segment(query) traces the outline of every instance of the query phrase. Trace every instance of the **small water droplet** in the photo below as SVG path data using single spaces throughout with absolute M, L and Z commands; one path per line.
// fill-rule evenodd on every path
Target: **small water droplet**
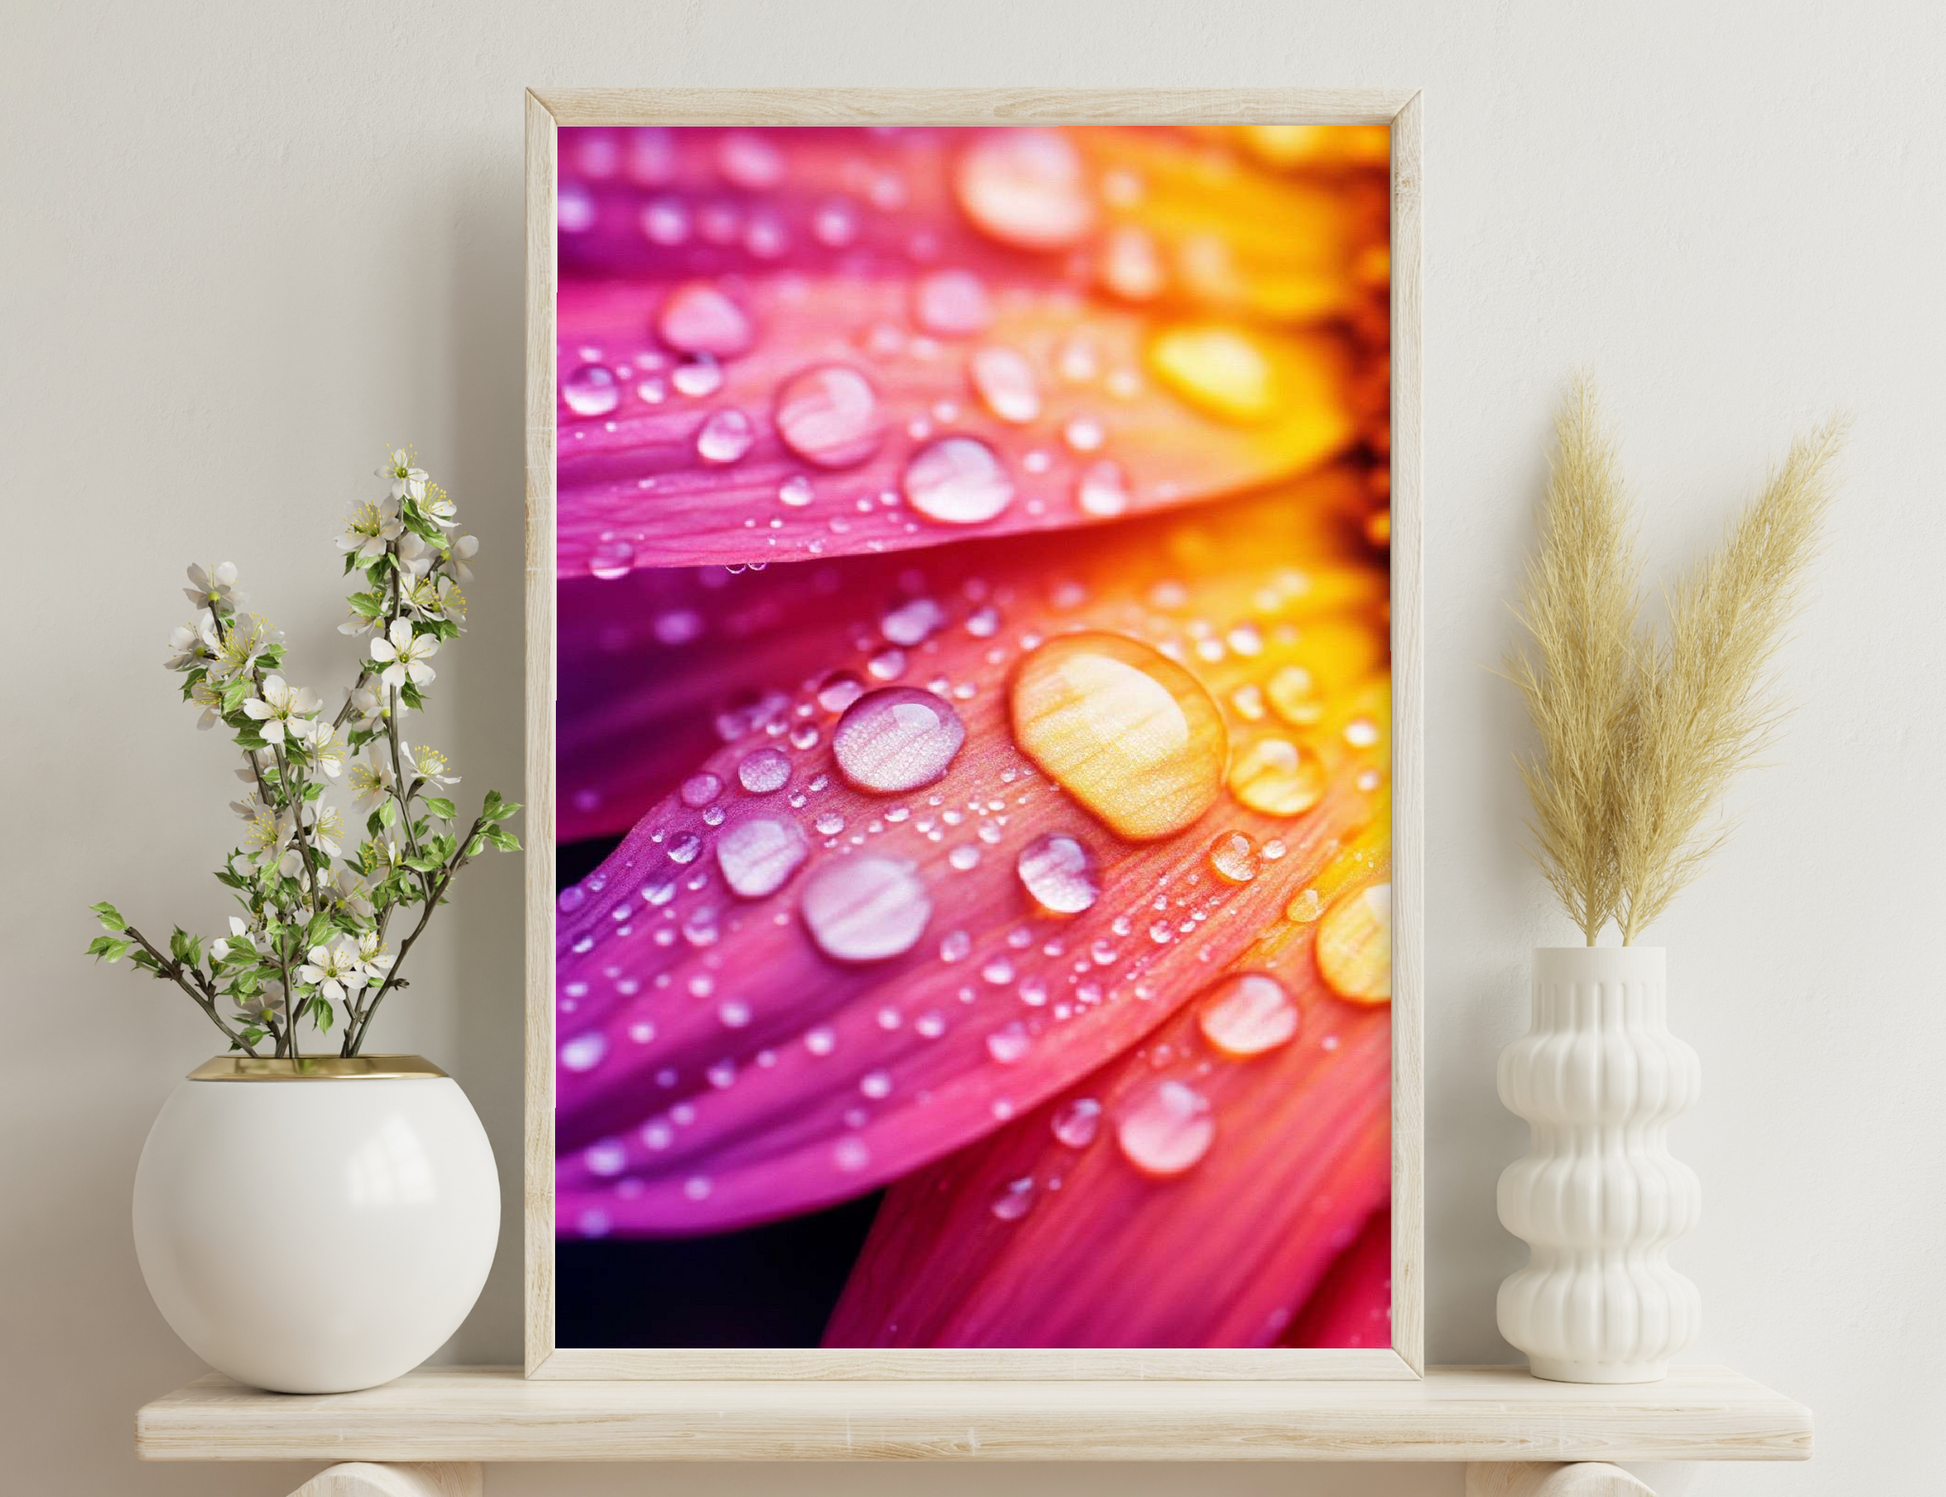
M 591 556 L 589 570 L 591 575 L 600 580 L 617 580 L 627 576 L 632 568 L 635 556 L 633 545 L 626 540 L 610 539 L 598 543 Z
M 688 238 L 691 226 L 688 211 L 681 202 L 666 197 L 650 200 L 641 210 L 639 224 L 642 234 L 653 244 L 665 247 L 673 247 L 681 244 Z
M 948 964 L 962 961 L 970 954 L 972 944 L 970 934 L 963 930 L 955 930 L 950 932 L 942 939 L 939 950 L 940 959 Z
M 1197 1024 L 1202 1035 L 1217 1051 L 1234 1058 L 1251 1058 L 1288 1043 L 1298 1032 L 1302 1014 L 1284 986 L 1273 977 L 1262 973 L 1239 973 L 1222 979 L 1209 990 L 1197 1010 Z
M 1082 842 L 1068 834 L 1050 832 L 1039 835 L 1021 849 L 1016 861 L 1017 875 L 1029 895 L 1042 910 L 1055 915 L 1073 915 L 1091 908 L 1100 894 L 1100 880 L 1093 855 Z
M 557 910 L 563 914 L 573 914 L 585 904 L 587 897 L 586 891 L 577 883 L 562 889 L 557 897 Z
M 840 770 L 853 787 L 876 793 L 894 793 L 929 784 L 942 777 L 965 740 L 965 728 L 953 706 L 929 692 L 913 687 L 891 687 L 868 692 L 846 708 L 833 730 L 832 748 Z
M 681 786 L 680 797 L 684 805 L 693 808 L 700 808 L 709 804 L 717 798 L 723 788 L 721 779 L 713 773 L 704 771 L 687 778 Z
M 724 1026 L 732 1029 L 745 1027 L 751 1022 L 752 1010 L 748 1004 L 740 1000 L 731 999 L 724 1002 L 718 1007 L 718 1018 Z
M 807 1051 L 814 1056 L 822 1058 L 831 1055 L 836 1048 L 837 1038 L 835 1030 L 829 1026 L 817 1026 L 807 1032 L 803 1041 Z
M 887 611 L 880 620 L 880 630 L 886 640 L 895 645 L 911 647 L 921 644 L 946 622 L 945 611 L 932 598 L 920 597 L 910 599 Z
M 868 1147 L 862 1139 L 855 1136 L 845 1136 L 833 1146 L 833 1163 L 840 1170 L 847 1173 L 855 1173 L 863 1170 L 869 1164 L 870 1156 Z
M 1011 128 L 977 135 L 958 158 L 952 183 L 957 203 L 978 228 L 992 238 L 1009 246 L 1040 251 L 1062 249 L 1077 243 L 1094 224 L 1094 207 L 1080 156 L 1069 140 L 1049 130 Z
M 1220 712 L 1206 690 L 1183 667 L 1144 643 L 1119 635 L 1089 632 L 1057 636 L 1035 648 L 1020 665 L 1010 691 L 1013 734 L 1022 751 L 1075 799 L 1117 833 L 1132 840 L 1150 840 L 1182 830 L 1203 814 L 1219 793 L 1229 744 Z
M 579 1073 L 591 1070 L 606 1056 L 608 1048 L 606 1037 L 598 1031 L 592 1031 L 575 1037 L 563 1044 L 560 1049 L 560 1060 L 563 1067 L 570 1071 Z
M 963 844 L 951 850 L 948 856 L 949 865 L 957 871 L 969 871 L 980 862 L 980 852 L 977 846 L 970 844 Z
M 1302 923 L 1307 923 L 1317 920 L 1323 908 L 1321 898 L 1316 888 L 1306 888 L 1289 902 L 1286 909 L 1286 914 L 1289 919 Z
M 893 1079 L 887 1071 L 876 1070 L 866 1074 L 859 1082 L 859 1088 L 862 1094 L 871 1100 L 881 1100 L 890 1095 L 893 1089 Z
M 994 451 L 982 441 L 971 437 L 951 436 L 935 440 L 919 450 L 906 464 L 901 479 L 902 492 L 917 513 L 940 524 L 967 525 L 988 522 L 1008 507 L 1015 495 L 1014 484 Z
M 902 649 L 892 647 L 874 654 L 867 662 L 867 671 L 874 679 L 887 680 L 896 678 L 906 668 L 906 657 Z
M 747 351 L 754 343 L 755 329 L 745 309 L 721 290 L 705 282 L 688 282 L 673 289 L 659 311 L 656 324 L 658 335 L 670 346 L 684 352 L 730 359 Z
M 1288 665 L 1277 671 L 1266 685 L 1266 692 L 1273 710 L 1288 724 L 1299 727 L 1313 726 L 1323 717 L 1324 705 L 1317 692 L 1316 683 L 1310 671 L 1299 665 Z
M 1196 1165 L 1206 1154 L 1215 1137 L 1215 1122 L 1208 1099 L 1186 1083 L 1171 1079 L 1153 1083 L 1118 1111 L 1116 1138 L 1123 1156 L 1139 1170 L 1154 1177 L 1178 1176 Z
M 998 1064 L 1009 1065 L 1017 1063 L 1026 1057 L 1031 1047 L 1031 1037 L 1022 1022 L 1014 1021 L 988 1034 L 985 1043 L 989 1055 Z
M 850 467 L 869 459 L 882 444 L 886 424 L 873 385 L 861 372 L 846 365 L 826 364 L 801 371 L 778 387 L 774 416 L 780 438 L 795 455 L 819 467 L 833 469 Z
M 819 706 L 828 711 L 841 711 L 857 700 L 867 689 L 855 674 L 841 671 L 826 677 L 818 686 L 816 696 Z
M 1226 882 L 1238 884 L 1248 882 L 1256 877 L 1260 866 L 1258 849 L 1253 839 L 1245 833 L 1232 831 L 1220 835 L 1211 845 L 1209 854 L 1210 862 L 1219 877 Z
M 609 414 L 617 408 L 620 398 L 619 384 L 612 370 L 602 364 L 585 364 L 568 373 L 562 381 L 562 398 L 573 413 L 583 417 L 597 417 Z
M 698 457 L 707 464 L 720 465 L 735 463 L 747 454 L 754 442 L 754 430 L 748 417 L 740 410 L 729 408 L 712 413 L 699 429 L 695 444 Z
M 1144 231 L 1133 226 L 1121 226 L 1108 235 L 1102 249 L 1101 272 L 1103 283 L 1115 295 L 1130 301 L 1145 301 L 1157 296 L 1164 284 L 1164 269 L 1153 239 Z
M 764 191 L 777 186 L 785 179 L 786 165 L 783 155 L 774 142 L 762 133 L 746 130 L 733 130 L 719 138 L 716 153 L 718 166 L 726 180 L 738 187 L 755 192 Z
M 1194 407 L 1236 424 L 1251 424 L 1269 419 L 1280 409 L 1280 394 L 1275 363 L 1259 338 L 1245 330 L 1221 324 L 1195 324 L 1166 330 L 1153 341 L 1148 351 L 1149 365 L 1159 380 Z
M 1036 1182 L 1032 1175 L 1018 1178 L 1004 1185 L 992 1200 L 990 1208 L 993 1216 L 1002 1221 L 1011 1222 L 1020 1220 L 1031 1210 L 1036 1198 Z
M 775 747 L 765 746 L 755 750 L 743 758 L 738 767 L 738 780 L 744 789 L 753 794 L 769 794 L 781 789 L 788 780 L 791 762 L 785 752 Z
M 703 354 L 679 364 L 670 374 L 669 383 L 681 394 L 695 398 L 712 395 L 722 388 L 724 381 L 722 367 L 713 356 Z
M 753 816 L 735 822 L 717 835 L 715 850 L 718 863 L 728 888 L 742 898 L 762 898 L 781 888 L 809 855 L 808 839 L 796 822 L 781 817 Z
M 702 850 L 702 840 L 697 834 L 686 832 L 678 835 L 669 844 L 666 851 L 669 860 L 679 865 L 686 865 L 694 861 Z
M 1391 1000 L 1391 885 L 1379 884 L 1341 898 L 1325 915 L 1316 934 L 1315 951 L 1319 971 L 1333 991 L 1348 1001 L 1373 1004 Z
M 1347 724 L 1343 733 L 1346 742 L 1353 747 L 1371 747 L 1379 741 L 1380 733 L 1377 727 L 1370 719 L 1358 718 Z
M 1070 449 L 1078 453 L 1089 453 L 1098 450 L 1105 440 L 1105 432 L 1100 422 L 1090 416 L 1076 416 L 1068 421 L 1063 428 L 1063 439 Z
M 1248 808 L 1280 817 L 1296 816 L 1314 807 L 1322 798 L 1326 783 L 1325 767 L 1313 751 L 1283 738 L 1260 738 L 1246 747 L 1231 767 L 1228 786 L 1237 800 Z
M 686 1198 L 694 1202 L 699 1202 L 708 1198 L 712 1189 L 711 1183 L 706 1177 L 696 1176 L 685 1180 L 683 1187 L 683 1193 Z
M 1122 514 L 1128 509 L 1130 501 L 1125 474 L 1120 464 L 1109 459 L 1091 464 L 1082 474 L 1077 485 L 1077 504 L 1084 513 L 1099 517 L 1114 517 Z
M 1083 1097 L 1070 1100 L 1057 1109 L 1050 1121 L 1051 1132 L 1057 1141 L 1070 1148 L 1083 1149 L 1092 1144 L 1098 1134 L 1102 1111 L 1102 1105 L 1094 1098 Z
M 829 860 L 810 877 L 801 894 L 800 911 L 814 942 L 829 958 L 847 962 L 878 961 L 906 953 L 918 942 L 932 914 L 931 902 L 912 862 L 897 858 L 853 855 Z
M 985 285 L 973 272 L 960 269 L 934 271 L 921 277 L 913 287 L 914 320 L 926 331 L 942 337 L 965 337 L 984 332 L 993 320 L 992 302 Z
M 1041 410 L 1041 400 L 1032 368 L 1023 356 L 1008 347 L 988 347 L 975 352 L 968 366 L 969 378 L 979 399 L 996 418 L 1011 424 L 1025 424 L 1037 418 Z

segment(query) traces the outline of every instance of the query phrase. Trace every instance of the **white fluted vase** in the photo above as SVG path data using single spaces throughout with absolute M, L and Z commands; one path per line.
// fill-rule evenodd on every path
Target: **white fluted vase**
M 1530 1152 L 1501 1175 L 1497 1202 L 1501 1222 L 1532 1249 L 1529 1264 L 1502 1283 L 1498 1298 L 1498 1324 L 1506 1339 L 1528 1355 L 1535 1376 L 1571 1383 L 1626 1383 L 1658 1380 L 1700 1327 L 1700 1298 L 1695 1285 L 1668 1265 L 1667 1248 L 1693 1226 L 1701 1207 L 1699 1178 L 1666 1149 L 1666 1125 L 1694 1101 L 1701 1083 L 1699 1058 L 1667 1027 L 1665 955 L 1661 947 L 1537 948 L 1533 953 L 1532 1026 L 1499 1058 L 1498 1089 L 1504 1105 L 1531 1124 Z

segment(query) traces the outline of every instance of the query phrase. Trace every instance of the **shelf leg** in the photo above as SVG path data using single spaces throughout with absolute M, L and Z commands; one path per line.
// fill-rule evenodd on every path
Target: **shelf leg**
M 347 1462 L 330 1467 L 299 1488 L 290 1497 L 484 1497 L 483 1467 L 477 1463 L 389 1463 Z
M 1465 1497 L 1655 1497 L 1651 1489 L 1632 1475 L 1611 1464 L 1594 1462 L 1544 1463 L 1472 1463 L 1468 1465 Z

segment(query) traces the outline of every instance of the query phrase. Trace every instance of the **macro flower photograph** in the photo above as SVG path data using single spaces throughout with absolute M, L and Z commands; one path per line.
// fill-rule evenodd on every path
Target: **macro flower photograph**
M 1100 1348 L 1387 1347 L 1391 1341 L 1389 132 L 1365 127 L 563 128 L 558 133 L 555 1332 L 560 1347 Z M 431 681 L 439 641 L 408 632 L 371 643 L 385 681 Z M 333 945 L 310 955 L 327 981 L 357 955 Z M 385 766 L 356 764 L 352 785 L 382 795 Z M 388 544 L 376 509 L 348 546 Z

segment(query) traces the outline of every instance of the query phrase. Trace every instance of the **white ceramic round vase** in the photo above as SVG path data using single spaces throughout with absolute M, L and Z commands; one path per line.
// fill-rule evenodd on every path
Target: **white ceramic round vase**
M 168 1323 L 199 1357 L 243 1383 L 282 1393 L 331 1393 L 375 1386 L 417 1366 L 457 1329 L 483 1288 L 494 1255 L 499 1223 L 499 1186 L 489 1140 L 458 1083 L 418 1057 L 381 1056 L 290 1061 L 227 1056 L 208 1062 L 175 1087 L 149 1133 L 136 1174 L 133 1219 L 138 1258 L 150 1291 Z
M 1700 1184 L 1694 1172 L 1671 1156 L 1664 1141 L 1668 1122 L 1692 1104 L 1701 1084 L 1699 1058 L 1667 1026 L 1665 953 L 1660 947 L 1571 947 L 1534 950 L 1531 1031 L 1500 1055 L 1497 1086 L 1504 1105 L 1531 1124 L 1530 1152 L 1501 1175 L 1497 1201 L 1501 1223 L 1531 1246 L 1530 1264 L 1504 1281 L 1497 1300 L 1502 1336 L 1528 1355 L 1535 1376 L 1571 1383 L 1652 1382 L 1666 1375 L 1669 1359 L 1694 1339 L 1701 1319 L 1698 1290 L 1666 1261 L 1668 1245 L 1690 1229 L 1700 1212 Z

